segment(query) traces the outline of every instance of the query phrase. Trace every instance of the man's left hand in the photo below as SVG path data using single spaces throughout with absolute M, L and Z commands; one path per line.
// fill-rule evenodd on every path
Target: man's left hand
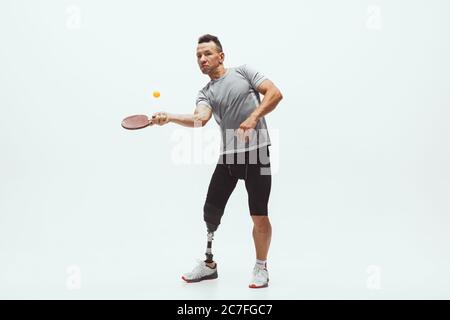
M 243 141 L 248 139 L 250 140 L 253 132 L 257 125 L 258 121 L 258 119 L 252 116 L 249 116 L 245 121 L 241 123 L 239 128 L 237 131 L 238 137 Z

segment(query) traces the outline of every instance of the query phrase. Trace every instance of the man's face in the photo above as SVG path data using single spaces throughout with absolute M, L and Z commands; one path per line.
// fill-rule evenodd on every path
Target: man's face
M 202 43 L 198 45 L 197 50 L 197 61 L 200 68 L 203 74 L 208 74 L 219 66 L 220 66 L 224 59 L 224 53 L 222 52 L 219 53 L 217 47 L 213 41 L 206 43 Z

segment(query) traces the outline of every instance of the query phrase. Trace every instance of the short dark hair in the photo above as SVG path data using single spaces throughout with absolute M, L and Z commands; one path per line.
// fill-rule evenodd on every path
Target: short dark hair
M 218 50 L 218 52 L 223 52 L 222 46 L 219 40 L 216 36 L 209 34 L 205 34 L 200 37 L 198 41 L 198 44 L 203 43 L 207 43 L 211 41 L 212 41 L 215 43 Z

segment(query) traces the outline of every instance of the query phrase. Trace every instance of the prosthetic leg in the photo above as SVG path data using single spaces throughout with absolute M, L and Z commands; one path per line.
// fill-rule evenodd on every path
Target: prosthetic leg
M 206 258 L 205 263 L 212 263 L 213 261 L 212 246 L 212 242 L 214 234 L 220 224 L 221 218 L 223 214 L 224 210 L 218 208 L 211 204 L 206 202 L 204 206 L 204 219 L 206 223 L 207 229 L 207 241 Z
M 213 261 L 213 255 L 211 250 L 212 246 L 212 239 L 213 241 L 214 232 L 209 232 L 208 230 L 207 239 L 207 247 L 205 255 L 206 255 L 206 259 L 205 262 L 208 263 L 212 263 Z
M 216 199 L 207 197 L 204 207 L 204 220 L 206 224 L 207 228 L 207 239 L 206 260 L 197 265 L 192 272 L 187 273 L 182 276 L 183 280 L 190 283 L 193 282 L 198 282 L 204 280 L 209 280 L 218 278 L 217 265 L 211 266 L 210 264 L 214 263 L 212 251 L 212 242 L 214 234 L 220 224 L 220 221 L 224 211 L 224 205 L 218 204 L 214 205 Z M 220 199 L 218 202 L 220 203 Z

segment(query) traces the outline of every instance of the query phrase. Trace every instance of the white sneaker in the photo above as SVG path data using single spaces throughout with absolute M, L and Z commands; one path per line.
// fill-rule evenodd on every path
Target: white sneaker
M 185 273 L 182 277 L 183 280 L 189 283 L 198 282 L 204 280 L 209 280 L 218 278 L 217 267 L 217 263 L 215 263 L 215 267 L 214 268 L 208 267 L 204 261 L 198 260 L 198 264 L 191 272 L 187 273 Z
M 249 285 L 249 288 L 263 288 L 268 287 L 269 277 L 268 270 L 264 268 L 265 269 L 255 266 L 253 272 L 253 276 L 251 281 Z

